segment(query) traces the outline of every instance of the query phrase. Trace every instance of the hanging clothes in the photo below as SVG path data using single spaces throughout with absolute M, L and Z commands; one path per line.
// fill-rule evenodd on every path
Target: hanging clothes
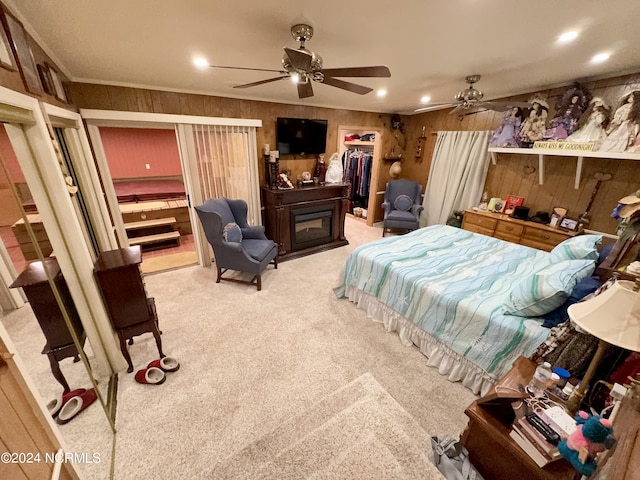
M 348 185 L 347 193 L 348 205 L 348 210 L 351 212 L 354 206 L 360 206 L 367 207 L 370 190 L 370 183 L 372 170 L 373 156 L 371 153 L 358 149 L 353 150 L 348 150 L 343 153 L 342 159 L 343 171 L 345 180 Z

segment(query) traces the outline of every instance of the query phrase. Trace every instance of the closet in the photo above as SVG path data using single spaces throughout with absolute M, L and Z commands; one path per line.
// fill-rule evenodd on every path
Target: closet
M 338 126 L 338 150 L 343 169 L 343 179 L 349 186 L 347 190 L 347 213 L 365 219 L 368 225 L 372 225 L 381 214 L 377 215 L 380 210 L 382 199 L 378 192 L 379 172 L 381 161 L 382 129 L 359 126 Z

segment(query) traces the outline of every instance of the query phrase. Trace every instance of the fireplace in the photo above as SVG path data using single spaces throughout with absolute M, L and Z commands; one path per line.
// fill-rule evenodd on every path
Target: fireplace
M 348 245 L 344 233 L 346 206 L 347 184 L 328 184 L 283 190 L 261 187 L 261 199 L 263 207 L 263 222 L 267 237 L 274 240 L 278 246 L 278 262 Z
M 290 230 L 291 236 L 291 250 L 296 251 L 315 246 L 324 244 L 333 241 L 333 234 L 332 230 L 333 220 L 333 205 L 320 205 L 320 206 L 291 210 L 291 226 Z

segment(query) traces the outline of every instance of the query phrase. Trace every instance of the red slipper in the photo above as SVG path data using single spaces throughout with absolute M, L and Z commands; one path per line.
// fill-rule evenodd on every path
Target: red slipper
M 137 371 L 135 375 L 135 379 L 138 383 L 145 384 L 160 385 L 166 380 L 166 376 L 164 372 L 159 368 L 151 366 L 151 367 Z
M 64 394 L 60 397 L 56 398 L 52 400 L 47 403 L 47 408 L 50 414 L 55 418 L 58 414 L 61 408 L 73 397 L 84 393 L 87 389 L 81 388 L 79 389 L 72 390 Z
M 148 368 L 153 367 L 159 368 L 166 372 L 173 372 L 177 371 L 180 367 L 179 362 L 175 358 L 171 357 L 163 357 L 165 358 L 158 359 L 153 361 L 148 364 Z
M 94 388 L 92 388 L 70 398 L 69 399 L 60 410 L 56 422 L 61 425 L 68 423 L 97 399 L 97 395 Z

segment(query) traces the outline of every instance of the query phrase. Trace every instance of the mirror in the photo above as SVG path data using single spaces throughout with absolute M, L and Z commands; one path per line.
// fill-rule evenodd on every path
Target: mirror
M 98 478 L 109 478 L 114 431 L 115 411 L 113 397 L 118 376 L 101 372 L 83 328 L 34 201 L 18 161 L 18 149 L 24 145 L 16 145 L 3 124 L 0 128 L 0 200 L 3 205 L 0 216 L 0 226 L 2 258 L 14 278 L 14 291 L 19 292 L 17 302 L 3 301 L 1 320 L 41 397 L 56 417 L 60 431 L 70 452 L 87 452 L 99 455 L 100 462 L 75 465 L 80 472 Z M 89 249 L 94 249 L 86 219 L 82 213 L 81 199 L 75 198 L 71 200 L 86 237 L 85 241 Z M 64 391 L 75 391 L 75 398 L 58 411 Z M 70 152 L 58 143 L 58 149 L 62 157 L 61 168 L 64 172 L 64 155 Z M 52 131 L 52 139 L 64 142 L 63 132 Z M 13 131 L 23 128 L 18 124 L 10 124 Z M 3 279 L 3 289 L 9 287 Z M 29 302 L 21 305 L 20 298 Z

